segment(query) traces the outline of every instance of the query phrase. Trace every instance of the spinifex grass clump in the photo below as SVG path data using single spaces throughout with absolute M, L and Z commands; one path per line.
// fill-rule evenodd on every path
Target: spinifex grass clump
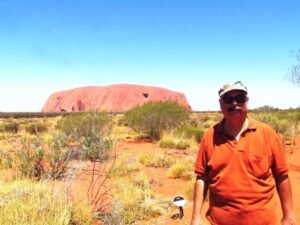
M 183 107 L 176 102 L 168 101 L 164 101 L 160 102 L 149 102 L 141 106 L 136 107 L 125 113 L 124 119 L 128 125 L 135 130 L 139 132 L 143 133 L 147 135 L 152 139 L 159 140 L 163 131 L 171 130 L 185 123 L 189 119 L 189 114 L 188 110 Z
M 192 161 L 188 161 L 184 160 L 185 161 L 178 161 L 169 168 L 167 172 L 168 177 L 176 179 L 180 179 L 189 180 L 193 178 L 194 176 L 193 170 L 194 168 L 194 164 Z
M 18 225 L 22 224 L 39 225 L 67 225 L 72 224 L 91 225 L 93 221 L 93 217 L 91 211 L 87 212 L 85 210 L 81 210 L 82 206 L 78 204 L 76 205 L 72 205 L 67 196 L 67 192 L 54 187 L 45 182 L 35 182 L 27 180 L 17 180 L 19 181 L 7 182 L 5 183 L 0 181 L 0 225 Z
M 168 168 L 173 164 L 175 163 L 175 160 L 171 157 L 166 154 L 167 153 L 161 152 L 157 152 L 154 154 L 148 153 L 146 152 L 139 155 L 139 159 L 138 159 L 141 164 L 147 167 L 164 168 Z
M 2 148 L 0 148 L 0 170 L 3 169 L 7 169 L 12 167 L 13 161 L 8 149 Z
M 157 198 L 152 194 L 150 183 L 147 177 L 143 174 L 138 174 L 133 177 L 124 177 L 117 181 L 117 187 L 115 191 L 116 200 L 112 204 L 112 209 L 110 213 L 101 215 L 101 219 L 105 224 L 110 225 L 142 224 L 141 222 L 161 215 L 165 213 L 164 204 Z
M 198 150 L 199 144 L 199 142 L 202 137 L 202 130 L 193 127 L 187 126 L 183 126 L 185 127 L 180 127 L 175 130 L 169 132 L 165 132 L 163 133 L 159 142 L 159 146 L 162 148 L 173 149 L 184 150 L 189 149 L 194 150 Z
M 16 133 L 14 134 L 18 133 L 19 129 L 20 131 L 20 126 L 18 122 L 13 120 L 14 121 L 8 121 L 2 124 L 1 123 L 0 130 L 0 131 L 5 132 L 12 133 Z
M 205 129 L 200 129 L 196 127 L 185 125 L 187 126 L 182 126 L 176 129 L 174 135 L 177 136 L 190 139 L 194 139 L 197 143 L 200 143 L 205 131 L 203 130 Z
M 40 134 L 45 132 L 48 131 L 48 125 L 47 123 L 39 122 L 33 122 L 29 124 L 25 127 L 26 132 L 27 132 L 34 135 Z
M 189 148 L 190 146 L 190 144 L 185 140 L 181 140 L 177 138 L 171 139 L 163 137 L 163 139 L 162 137 L 159 143 L 159 146 L 162 148 L 171 148 L 183 150 Z

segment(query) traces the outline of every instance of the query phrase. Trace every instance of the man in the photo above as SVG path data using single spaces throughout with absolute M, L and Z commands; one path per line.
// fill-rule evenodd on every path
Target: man
M 292 201 L 291 188 L 288 173 L 288 168 L 282 144 L 277 134 L 270 126 L 247 117 L 248 91 L 241 81 L 226 84 L 220 88 L 219 93 L 220 98 L 219 103 L 224 117 L 223 120 L 212 128 L 208 129 L 203 138 L 200 145 L 195 167 L 195 171 L 197 178 L 195 183 L 194 204 L 191 225 L 200 225 L 204 224 L 200 215 L 207 191 L 209 189 L 209 208 L 206 214 L 208 221 L 214 225 L 275 225 L 280 224 L 278 216 L 276 213 L 276 201 L 274 194 L 276 187 L 279 194 L 283 217 L 281 219 L 281 225 L 296 225 L 295 218 L 292 209 Z

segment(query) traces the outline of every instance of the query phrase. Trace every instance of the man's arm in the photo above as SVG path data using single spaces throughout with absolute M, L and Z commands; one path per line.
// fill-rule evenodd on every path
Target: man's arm
M 281 221 L 282 225 L 296 225 L 296 221 L 295 216 L 293 212 L 292 205 L 292 194 L 290 182 L 288 176 L 283 176 L 285 177 L 279 178 L 276 181 L 276 183 L 277 191 L 280 199 L 283 216 L 282 220 Z
M 193 211 L 192 216 L 191 225 L 202 225 L 201 214 L 202 207 L 207 193 L 208 187 L 208 183 L 206 179 L 202 177 L 198 176 L 195 182 L 194 195 L 194 200 Z

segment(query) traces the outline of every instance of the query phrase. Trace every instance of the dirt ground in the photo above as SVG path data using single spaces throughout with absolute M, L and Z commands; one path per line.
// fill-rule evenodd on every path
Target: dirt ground
M 143 169 L 151 181 L 153 189 L 155 194 L 160 196 L 163 199 L 167 199 L 170 203 L 168 208 L 166 214 L 155 219 L 151 224 L 156 225 L 183 225 L 190 223 L 193 203 L 192 200 L 187 199 L 187 203 L 184 207 L 184 217 L 180 219 L 178 216 L 179 212 L 178 208 L 174 207 L 171 201 L 173 197 L 178 195 L 185 196 L 187 186 L 189 181 L 178 179 L 172 179 L 167 177 L 167 169 L 163 168 L 158 168 L 144 167 Z M 296 141 L 296 145 L 286 145 L 286 154 L 290 167 L 290 171 L 289 175 L 291 180 L 293 194 L 294 210 L 296 215 L 297 223 L 300 224 L 300 150 L 300 139 Z M 157 143 L 153 143 L 146 141 L 141 141 L 137 142 L 133 141 L 121 141 L 117 147 L 117 155 L 123 158 L 126 158 L 131 161 L 137 158 L 140 153 L 145 152 L 153 153 L 161 150 Z M 83 199 L 87 197 L 86 193 L 90 182 L 89 178 L 91 174 L 91 164 L 86 164 L 81 166 L 82 168 L 86 167 L 86 173 L 74 179 L 70 188 L 74 190 L 76 198 Z M 191 153 L 187 150 L 164 150 L 171 154 L 177 155 L 180 157 L 186 157 L 191 154 L 196 156 L 196 152 Z M 203 216 L 208 206 L 206 201 L 203 210 Z M 279 204 L 277 210 L 279 216 L 281 213 L 280 206 Z M 136 223 L 140 225 L 144 223 Z M 206 224 L 208 224 L 206 220 Z
M 180 195 L 184 196 L 186 188 L 188 181 L 180 179 L 171 179 L 167 177 L 166 173 L 166 169 L 160 168 L 147 168 L 147 173 L 149 177 L 153 180 L 155 193 L 156 193 L 171 201 L 172 198 L 177 195 Z M 286 150 L 287 154 L 286 155 L 289 163 L 290 169 L 289 176 L 290 176 L 293 194 L 294 211 L 296 215 L 297 224 L 300 224 L 300 139 L 298 139 L 295 145 L 287 145 Z M 184 217 L 181 219 L 176 217 L 179 211 L 176 207 L 170 207 L 166 215 L 162 216 L 161 218 L 157 219 L 157 225 L 164 224 L 170 225 L 189 224 L 191 217 L 193 203 L 192 200 L 188 200 L 184 208 Z M 160 148 L 157 144 L 145 142 L 124 142 L 119 145 L 118 152 L 122 152 L 130 156 L 137 155 L 142 152 L 147 152 L 156 151 Z M 183 151 L 178 151 L 175 153 L 181 154 L 184 158 L 188 152 Z M 204 206 L 203 212 L 205 212 L 207 208 L 207 201 Z M 278 203 L 278 214 L 281 214 L 280 206 Z

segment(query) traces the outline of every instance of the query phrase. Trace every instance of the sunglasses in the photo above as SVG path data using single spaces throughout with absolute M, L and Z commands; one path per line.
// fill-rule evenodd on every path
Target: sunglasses
M 236 103 L 242 104 L 246 102 L 247 100 L 247 96 L 244 94 L 239 94 L 235 96 L 224 96 L 222 99 L 222 101 L 226 104 L 230 104 L 234 102 L 232 101 L 238 102 Z

